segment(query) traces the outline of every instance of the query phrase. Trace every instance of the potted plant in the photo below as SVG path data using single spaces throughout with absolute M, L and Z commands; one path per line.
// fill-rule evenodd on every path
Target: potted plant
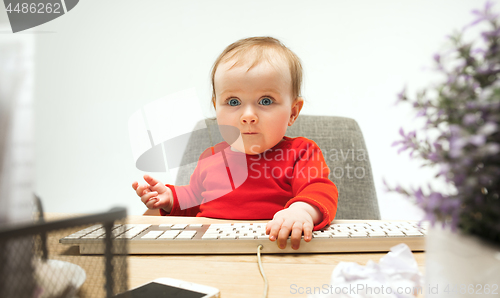
M 484 294 L 492 293 L 496 281 L 496 293 L 500 293 L 500 116 L 500 36 L 499 15 L 492 12 L 492 2 L 487 2 L 483 10 L 472 11 L 476 19 L 462 30 L 450 36 L 451 48 L 434 56 L 435 70 L 443 77 L 438 83 L 419 91 L 412 100 L 404 89 L 398 96 L 398 103 L 407 103 L 413 106 L 418 116 L 426 120 L 421 130 L 405 132 L 400 128 L 401 139 L 392 144 L 399 147 L 398 152 L 410 150 L 410 155 L 424 161 L 423 166 L 433 167 L 437 170 L 436 179 L 442 179 L 449 188 L 445 191 L 433 189 L 430 185 L 426 188 L 391 187 L 386 184 L 387 190 L 397 192 L 413 199 L 425 212 L 425 218 L 433 225 L 439 221 L 444 229 L 433 229 L 427 238 L 426 270 L 428 293 L 439 297 Z M 472 41 L 466 41 L 467 33 L 481 31 Z M 437 285 L 439 294 L 433 293 Z

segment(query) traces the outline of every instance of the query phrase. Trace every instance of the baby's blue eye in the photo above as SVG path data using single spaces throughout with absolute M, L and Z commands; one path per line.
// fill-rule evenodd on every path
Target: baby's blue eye
M 259 102 L 263 105 L 271 105 L 273 101 L 269 98 L 264 98 Z
M 240 105 L 240 103 L 237 99 L 233 98 L 234 99 L 230 99 L 228 103 L 230 106 L 236 106 Z

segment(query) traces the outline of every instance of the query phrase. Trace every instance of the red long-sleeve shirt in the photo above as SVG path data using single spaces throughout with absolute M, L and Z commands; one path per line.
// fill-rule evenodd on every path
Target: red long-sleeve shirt
M 195 216 L 225 219 L 257 220 L 262 219 L 272 219 L 275 213 L 289 206 L 293 203 L 299 201 L 308 203 L 318 208 L 322 214 L 322 221 L 314 226 L 315 230 L 320 229 L 331 222 L 334 218 L 336 213 L 338 200 L 338 192 L 336 186 L 328 179 L 329 169 L 319 148 L 315 142 L 303 137 L 292 138 L 284 137 L 284 139 L 274 147 L 258 155 L 250 155 L 233 151 L 225 141 L 203 152 L 191 177 L 189 185 L 181 186 L 166 185 L 172 190 L 174 197 L 173 209 L 168 214 L 160 208 L 161 215 L 184 216 Z

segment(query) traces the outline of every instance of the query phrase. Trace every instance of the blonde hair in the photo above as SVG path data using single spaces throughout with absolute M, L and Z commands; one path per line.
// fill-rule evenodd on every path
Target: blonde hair
M 289 49 L 277 39 L 272 37 L 251 37 L 236 41 L 227 47 L 225 49 L 218 57 L 213 65 L 211 73 L 212 93 L 212 102 L 215 109 L 215 100 L 216 96 L 214 80 L 216 71 L 220 63 L 225 62 L 234 58 L 238 59 L 233 66 L 237 65 L 240 61 L 242 59 L 246 58 L 248 53 L 252 51 L 252 54 L 255 54 L 254 59 L 251 63 L 249 69 L 261 62 L 264 58 L 272 64 L 275 62 L 271 57 L 270 52 L 277 53 L 281 56 L 288 65 L 290 70 L 292 85 L 292 94 L 294 99 L 301 96 L 302 74 L 302 68 L 300 60 L 296 54 Z

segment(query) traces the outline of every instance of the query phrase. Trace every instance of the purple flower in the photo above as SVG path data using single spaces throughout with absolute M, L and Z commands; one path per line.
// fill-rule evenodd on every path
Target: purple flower
M 486 124 L 479 128 L 478 133 L 479 134 L 485 136 L 487 136 L 498 131 L 498 125 L 495 123 L 491 122 L 487 122 Z
M 453 181 L 455 185 L 461 185 L 465 182 L 466 176 L 463 174 L 458 174 L 454 176 L 452 181 Z
M 475 48 L 471 50 L 471 54 L 484 54 L 486 51 L 484 49 L 480 48 Z
M 459 161 L 458 165 L 459 165 L 463 167 L 467 167 L 467 168 L 473 165 L 473 159 L 468 155 L 466 155 Z
M 442 164 L 440 165 L 441 167 L 439 173 L 441 175 L 445 175 L 449 172 L 450 168 L 451 167 L 447 164 Z
M 487 2 L 486 0 L 485 7 L 485 13 L 488 13 L 493 6 L 494 4 L 494 2 L 490 0 L 488 0 Z
M 486 185 L 490 183 L 493 179 L 493 177 L 489 175 L 485 174 L 486 175 L 480 175 L 479 177 L 479 181 L 482 185 Z
M 444 214 L 449 214 L 453 212 L 457 207 L 457 201 L 459 204 L 459 201 L 454 199 L 450 197 L 444 197 L 440 194 L 438 194 L 442 196 L 440 196 L 441 203 L 439 207 L 440 212 Z
M 499 153 L 500 151 L 500 144 L 496 143 L 487 143 L 483 148 L 486 155 L 495 155 Z
M 436 221 L 436 217 L 433 212 L 426 212 L 425 216 L 424 217 L 424 221 L 429 221 L 431 224 L 431 226 L 434 226 L 437 220 Z
M 435 192 L 433 192 L 428 196 L 427 201 L 427 206 L 432 209 L 434 209 L 440 206 L 443 196 L 439 193 Z
M 399 154 L 404 151 L 408 149 L 408 146 L 407 145 L 403 145 L 397 152 L 397 154 Z
M 426 115 L 427 113 L 427 109 L 423 109 L 421 110 L 417 113 L 415 118 L 421 117 Z
M 461 128 L 457 125 L 450 125 L 449 130 L 450 128 L 450 132 L 452 136 L 458 136 L 460 134 L 461 130 Z
M 486 141 L 486 137 L 483 135 L 474 135 L 470 137 L 469 138 L 469 143 L 470 143 L 476 146 L 480 146 L 484 144 Z
M 435 53 L 433 57 L 433 58 L 436 63 L 440 63 L 440 61 L 441 57 L 439 53 Z
M 436 152 L 432 152 L 428 155 L 428 159 L 434 162 L 438 162 L 439 160 L 439 156 Z
M 422 131 L 434 139 L 417 140 L 417 130 L 405 132 L 403 128 L 399 129 L 400 139 L 391 144 L 398 147 L 398 154 L 409 149 L 411 158 L 414 155 L 424 160 L 423 166 L 437 166 L 438 172 L 434 178 L 443 180 L 448 184 L 450 192 L 442 192 L 435 190 L 429 185 L 426 193 L 420 187 L 409 191 L 400 186 L 392 190 L 414 198 L 415 202 L 425 211 L 426 217 L 430 222 L 451 220 L 453 230 L 460 228 L 466 231 L 473 231 L 483 237 L 493 239 L 500 244 L 500 44 L 500 16 L 491 12 L 493 2 L 488 1 L 482 10 L 474 11 L 474 20 L 464 30 L 481 22 L 489 28 L 477 36 L 481 44 L 478 48 L 475 42 L 463 41 L 463 32 L 451 36 L 453 46 L 445 52 L 434 54 L 435 70 L 441 74 L 443 79 L 426 89 L 417 92 L 415 101 L 406 96 L 406 86 L 398 95 L 398 102 L 402 100 L 408 101 L 415 109 L 417 118 L 423 119 Z
M 470 27 L 477 25 L 477 24 L 486 20 L 488 20 L 488 18 L 481 12 L 477 10 L 474 10 L 471 12 L 479 16 L 472 22 L 465 26 L 464 26 L 462 30 L 464 31 Z
M 414 193 L 415 198 L 418 205 L 422 204 L 424 200 L 424 196 L 422 191 L 421 188 L 418 188 Z
M 457 158 L 461 156 L 463 152 L 462 153 L 462 149 L 467 143 L 467 139 L 465 138 L 452 138 L 454 139 L 450 139 L 450 157 L 455 158 Z
M 400 102 L 406 100 L 406 87 L 404 87 L 397 95 L 397 100 L 394 105 L 396 105 Z
M 477 104 L 474 102 L 467 102 L 466 104 L 466 108 L 470 110 L 470 109 L 474 109 L 477 108 Z M 474 120 L 475 122 L 476 118 L 474 115 Z M 472 114 L 468 114 L 465 116 L 470 115 Z
M 489 31 L 483 32 L 481 34 L 485 41 L 489 41 L 487 40 L 498 37 L 500 34 L 500 28 L 497 28 L 497 29 L 493 31 Z M 495 17 L 498 17 L 498 15 L 495 15 Z
M 463 118 L 462 123 L 467 126 L 469 126 L 477 122 L 477 116 L 474 114 L 466 114 Z

